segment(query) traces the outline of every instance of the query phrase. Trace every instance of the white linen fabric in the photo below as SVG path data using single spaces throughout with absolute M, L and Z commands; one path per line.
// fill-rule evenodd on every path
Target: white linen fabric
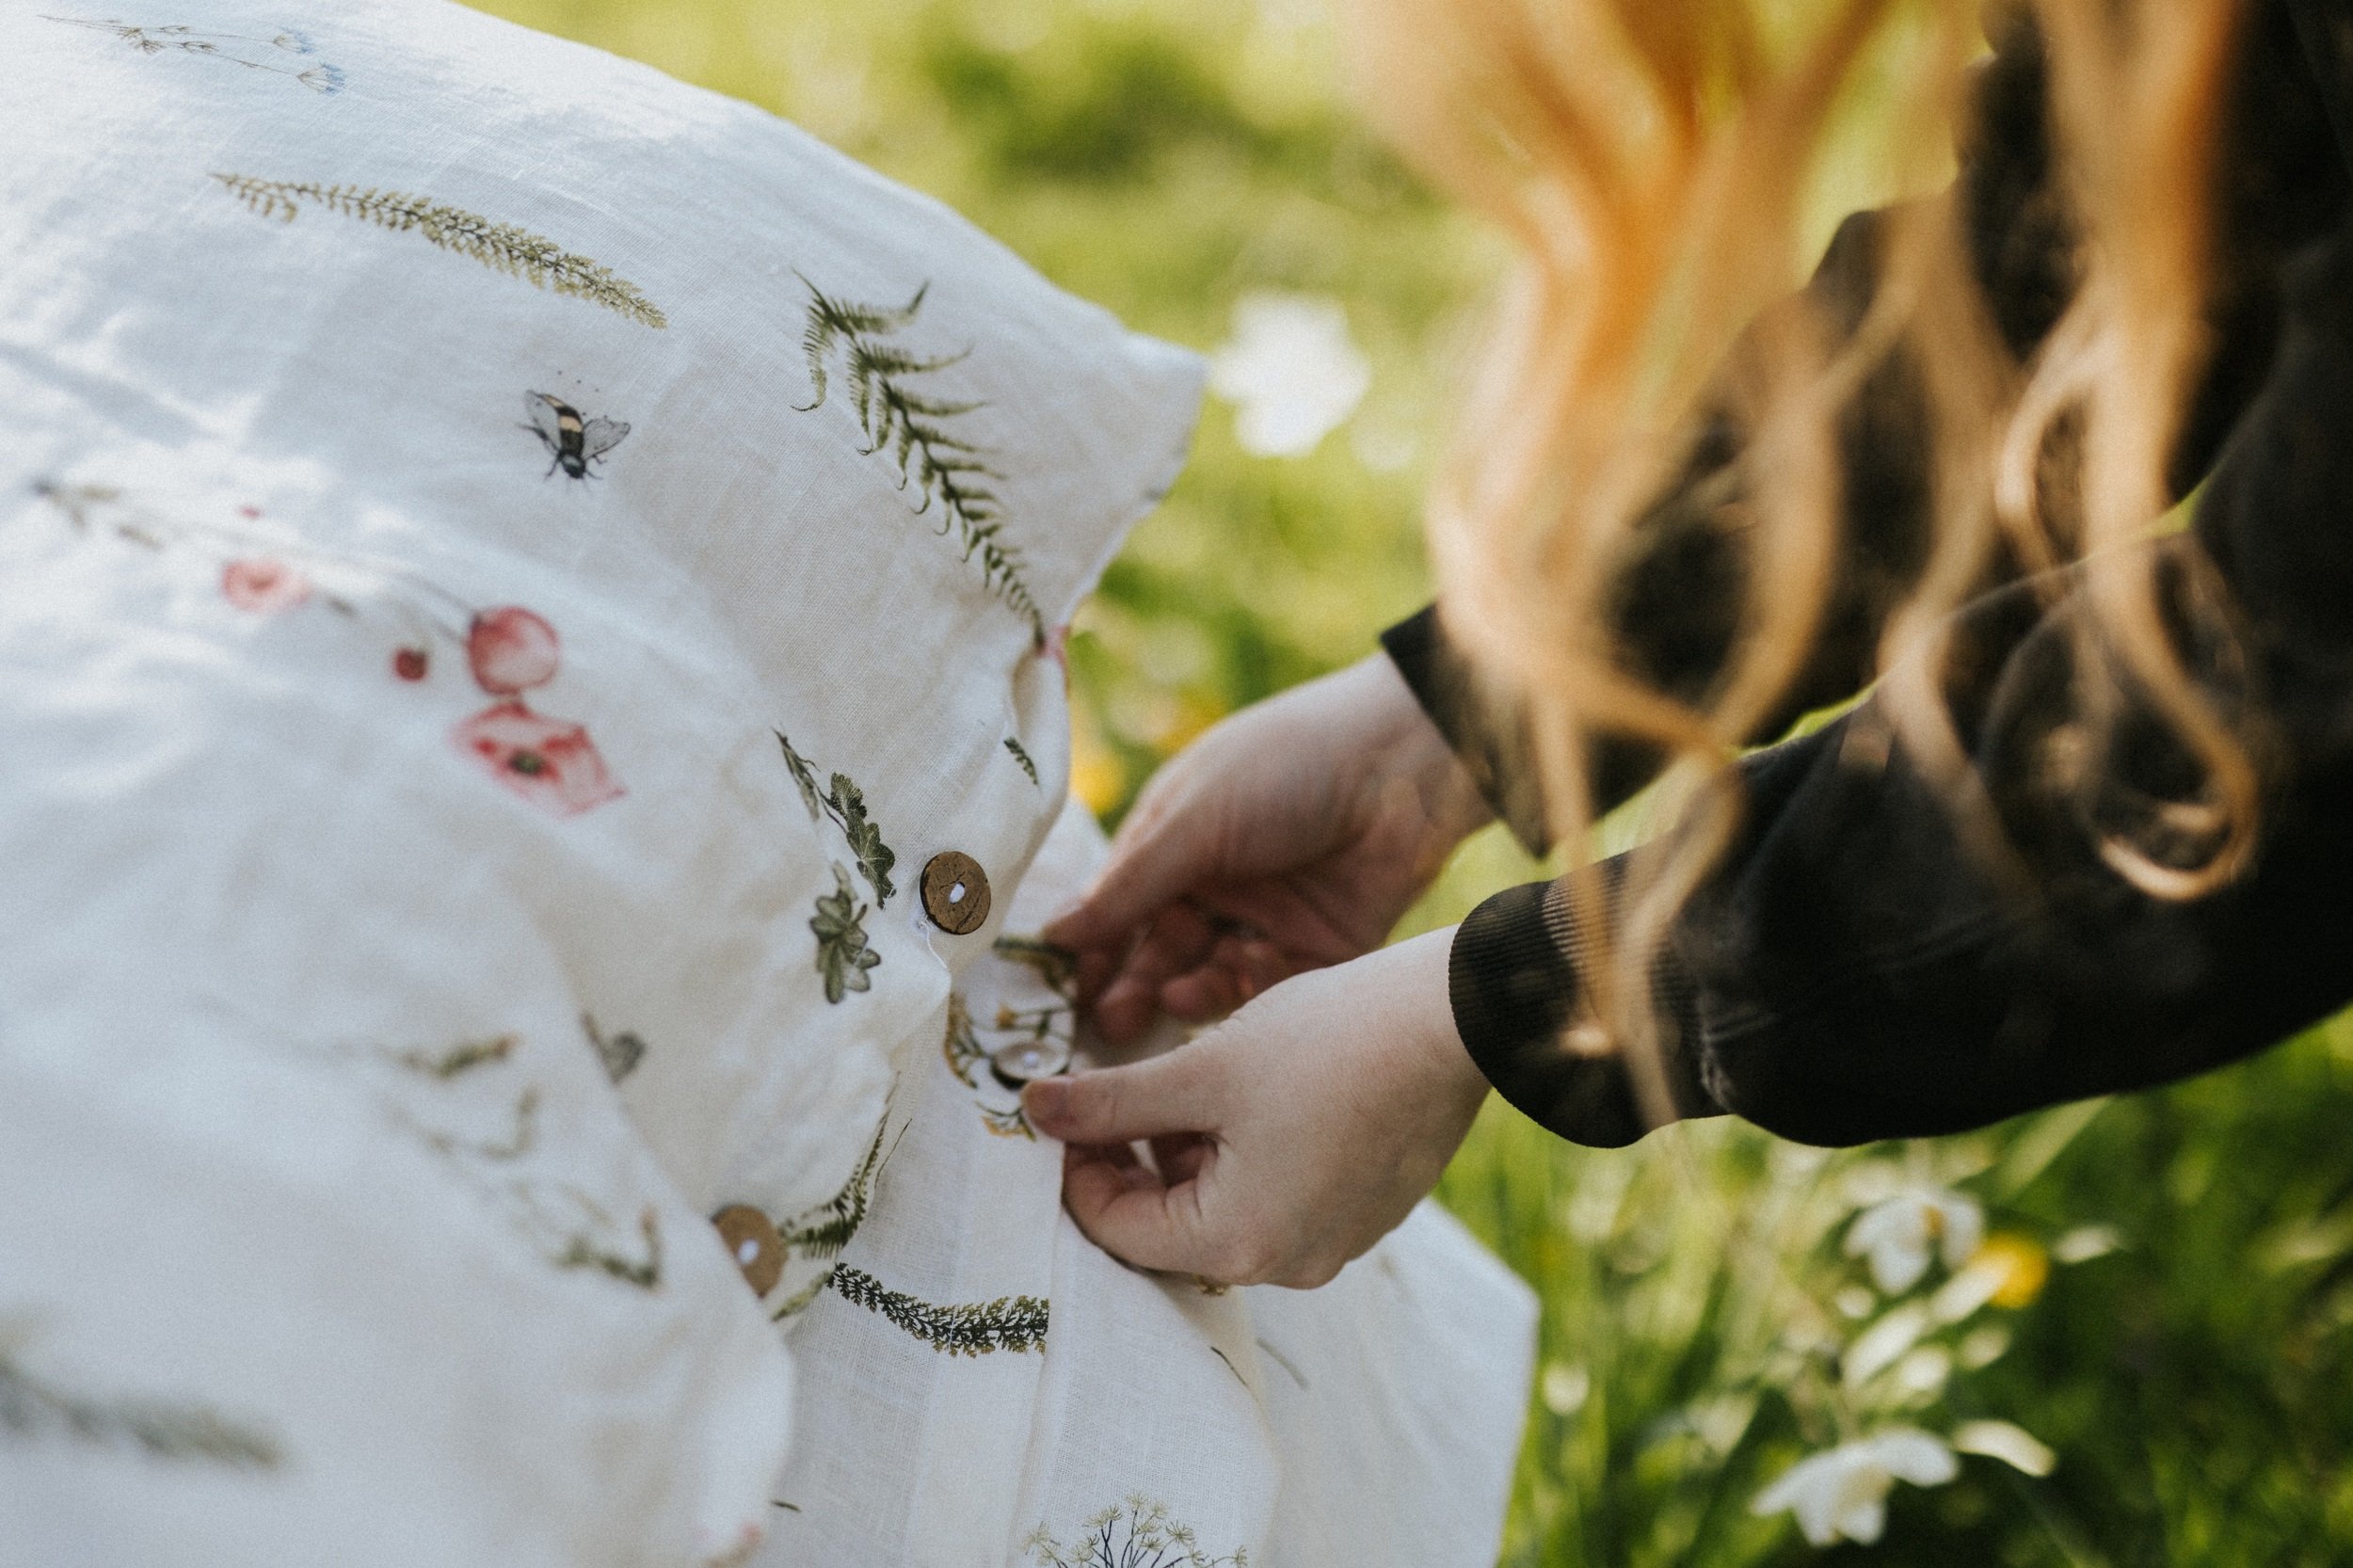
M 896 1065 L 980 952 L 1065 792 L 1066 731 L 1056 630 L 1121 534 L 1175 473 L 1199 393 L 1195 363 L 1056 291 L 964 222 L 753 109 L 435 0 L 117 7 L 4 0 L 10 78 L 0 109 L 0 1564 L 670 1564 L 739 1558 L 763 1524 L 789 1431 L 791 1353 L 771 1320 L 806 1302 L 862 1205 L 865 1162 Z M 998 914 L 959 935 L 925 916 L 921 869 L 952 849 L 994 881 Z M 732 1260 L 705 1216 L 752 1215 Z
M 966 970 L 936 1051 L 908 1064 L 894 1095 L 871 1211 L 800 1327 L 795 1451 L 762 1565 L 822 1562 L 842 1568 L 1123 1568 L 1139 1562 L 1167 1568 L 1481 1568 L 1495 1560 L 1531 1372 L 1536 1303 L 1527 1288 L 1432 1203 L 1321 1290 L 1264 1287 L 1221 1292 L 1126 1269 L 1088 1243 L 1059 1208 L 1060 1145 L 1032 1138 L 1004 1069 L 1040 1039 L 1080 1048 L 1051 957 L 1019 936 L 1079 891 L 1105 851 L 1092 820 L 1074 803 L 1030 870 L 997 952 Z

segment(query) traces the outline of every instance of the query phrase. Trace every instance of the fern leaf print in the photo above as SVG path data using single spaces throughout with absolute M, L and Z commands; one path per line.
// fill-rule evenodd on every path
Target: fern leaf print
M 256 215 L 291 223 L 308 204 L 397 232 L 414 232 L 431 244 L 551 292 L 583 299 L 650 328 L 665 328 L 667 318 L 635 285 L 591 259 L 563 249 L 557 243 L 516 225 L 502 223 L 424 196 L 355 185 L 264 180 L 245 175 L 216 172 L 212 177 Z
M 946 1353 L 976 1356 L 1002 1350 L 1016 1353 L 1043 1349 L 1049 1321 L 1049 1303 L 1027 1294 L 975 1304 L 936 1304 L 885 1287 L 872 1275 L 848 1265 L 836 1266 L 830 1283 L 843 1298 L 873 1311 L 899 1329 Z
M 836 1257 L 856 1235 L 868 1214 L 873 1183 L 883 1154 L 884 1126 L 878 1126 L 861 1164 L 838 1193 L 777 1226 L 781 1240 L 790 1251 L 813 1258 Z
M 1044 648 L 1047 628 L 1028 584 L 1019 549 L 1004 537 L 1000 498 L 990 487 L 1004 478 L 984 461 L 983 449 L 950 429 L 951 423 L 984 407 L 981 403 L 938 398 L 917 389 L 914 381 L 953 367 L 967 356 L 923 357 L 889 340 L 916 323 L 930 285 L 920 287 L 905 305 L 893 308 L 837 299 L 803 278 L 810 295 L 803 341 L 813 393 L 805 412 L 824 407 L 836 376 L 843 379 L 867 455 L 888 454 L 902 488 L 913 490 L 918 516 L 938 510 L 941 533 L 954 536 L 967 560 L 977 564 L 984 584 L 1031 625 L 1033 646 Z

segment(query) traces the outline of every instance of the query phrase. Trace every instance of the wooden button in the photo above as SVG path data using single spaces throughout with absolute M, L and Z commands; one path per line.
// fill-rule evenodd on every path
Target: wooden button
M 987 877 L 977 860 L 959 852 L 947 851 L 931 857 L 920 876 L 920 897 L 927 915 L 936 925 L 953 935 L 965 935 L 977 929 L 986 920 L 992 901 Z
M 775 1288 L 782 1274 L 786 1253 L 776 1226 L 761 1210 L 748 1205 L 733 1204 L 720 1208 L 711 1219 L 745 1280 L 757 1295 L 764 1297 Z
M 1073 1056 L 1068 1042 L 1051 1035 L 1041 1038 L 1019 1038 L 997 1049 L 989 1056 L 992 1074 L 1005 1087 L 1016 1091 L 1030 1081 L 1059 1075 L 1068 1069 Z

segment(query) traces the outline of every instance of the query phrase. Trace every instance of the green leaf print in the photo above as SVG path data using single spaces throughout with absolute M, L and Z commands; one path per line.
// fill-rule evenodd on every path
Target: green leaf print
M 812 822 L 821 821 L 824 814 L 824 797 L 818 789 L 813 765 L 794 748 L 786 735 L 780 730 L 774 732 L 779 742 L 785 760 L 795 780 Z
M 830 818 L 841 831 L 859 872 L 873 889 L 878 906 L 884 906 L 896 890 L 889 874 L 896 863 L 895 854 L 884 841 L 879 825 L 870 818 L 862 791 L 845 773 L 832 773 L 828 790 L 820 792 L 815 765 L 794 748 L 782 731 L 774 731 L 813 823 Z
M 850 991 L 863 992 L 872 988 L 868 971 L 880 965 L 881 957 L 869 947 L 861 922 L 867 908 L 856 903 L 849 872 L 837 862 L 832 868 L 837 883 L 837 892 L 817 898 L 816 914 L 808 923 L 818 941 L 816 962 L 828 1003 L 840 1003 Z
M 884 843 L 878 827 L 869 819 L 862 792 L 847 776 L 837 772 L 831 777 L 831 801 L 860 872 L 874 890 L 878 905 L 885 904 L 895 890 L 888 874 L 895 864 L 895 854 Z

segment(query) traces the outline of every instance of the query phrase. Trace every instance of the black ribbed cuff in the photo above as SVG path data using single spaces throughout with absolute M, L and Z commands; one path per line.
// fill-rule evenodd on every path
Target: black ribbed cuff
M 1633 1143 L 1653 1128 L 1644 1116 L 1625 1057 L 1577 1054 L 1564 1043 L 1577 993 L 1577 969 L 1588 955 L 1569 913 L 1565 886 L 1556 881 L 1512 888 L 1484 901 L 1460 926 L 1449 954 L 1449 992 L 1456 1026 L 1475 1064 L 1502 1096 L 1525 1114 L 1567 1140 L 1591 1146 L 1614 1147 Z M 1663 954 L 1653 965 L 1654 1006 L 1658 1009 L 1668 1092 L 1676 1118 L 1722 1113 L 1700 1082 L 1694 1063 L 1697 1021 L 1689 985 L 1671 955 Z M 1612 903 L 1623 880 L 1624 863 L 1612 860 L 1600 868 Z
M 1434 604 L 1382 632 L 1381 643 L 1392 663 L 1467 771 L 1489 806 L 1530 855 L 1543 856 L 1551 840 L 1542 796 L 1536 785 L 1525 723 L 1482 699 L 1472 671 L 1445 637 Z

